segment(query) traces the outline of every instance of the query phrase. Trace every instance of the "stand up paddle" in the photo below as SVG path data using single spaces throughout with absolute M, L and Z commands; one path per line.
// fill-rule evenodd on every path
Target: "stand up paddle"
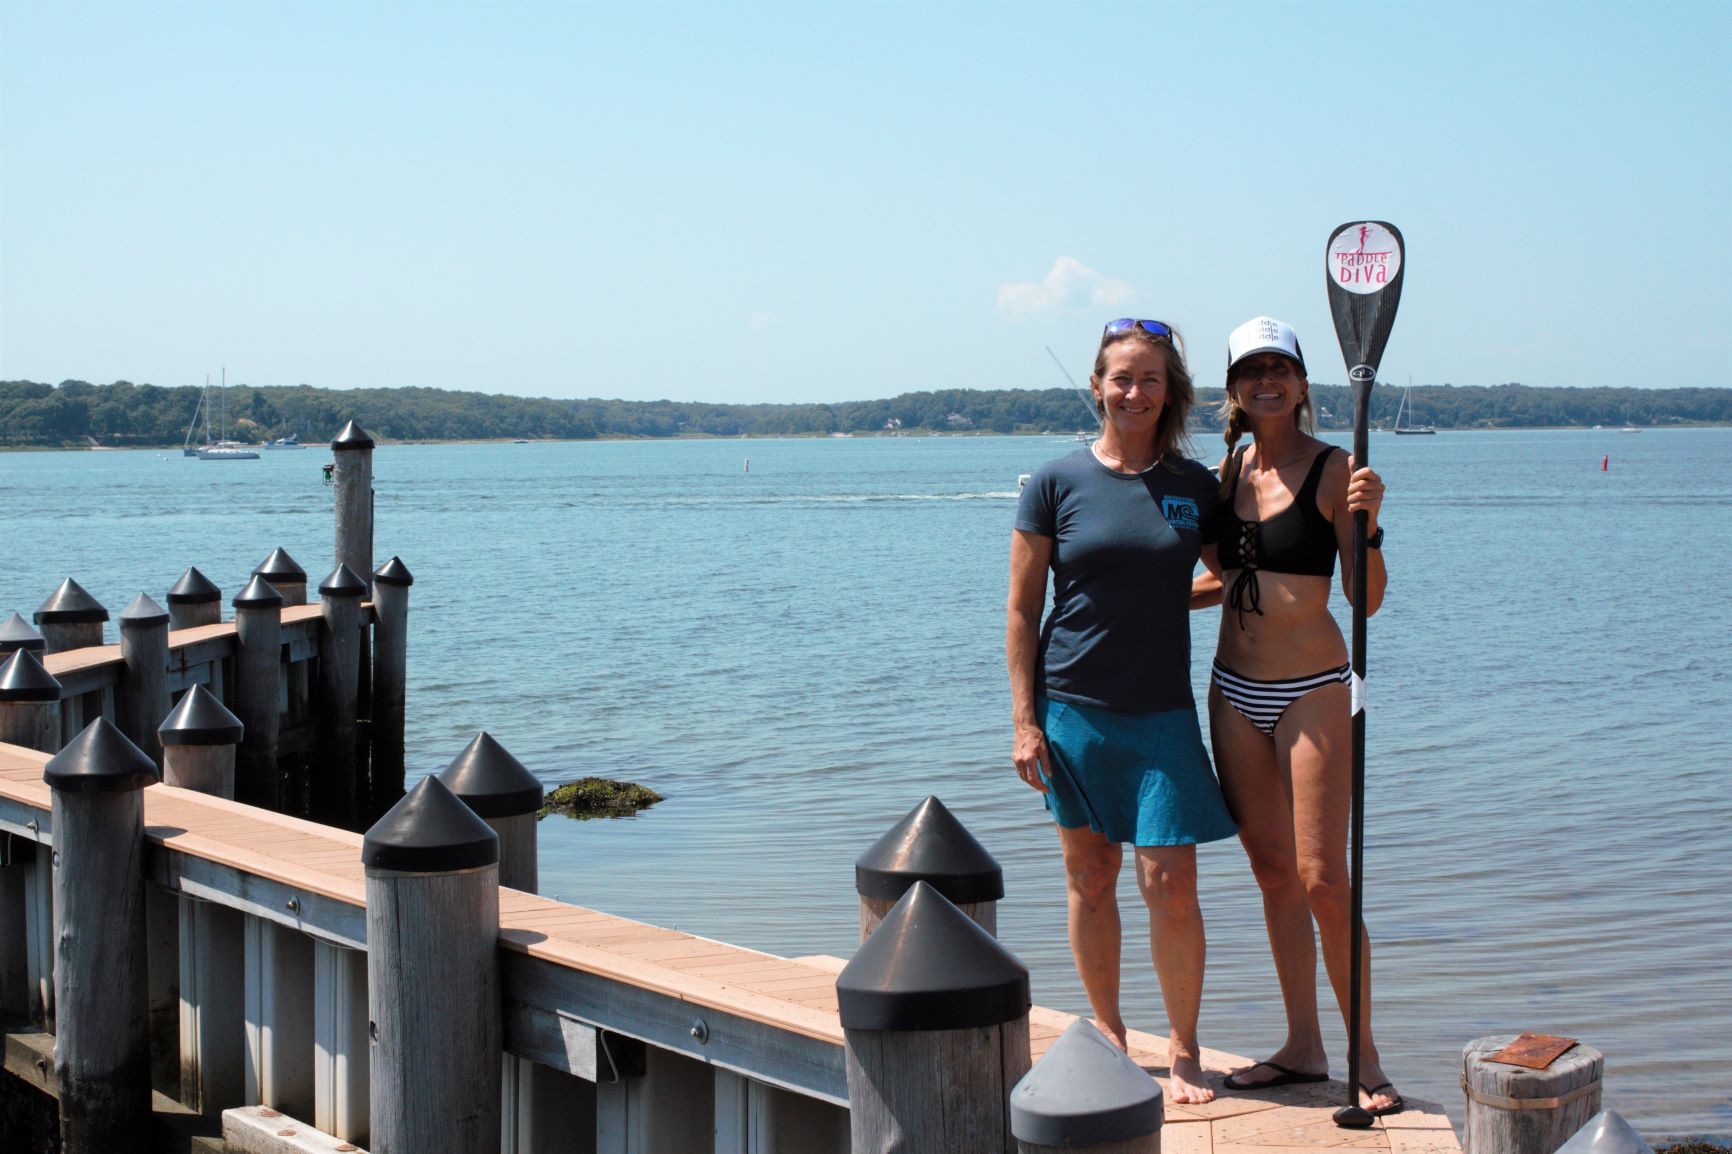
M 1329 301 L 1337 336 L 1349 372 L 1354 402 L 1354 469 L 1368 466 L 1368 419 L 1371 394 L 1380 360 L 1395 318 L 1403 280 L 1404 246 L 1400 231 L 1387 222 L 1367 221 L 1341 225 L 1331 234 L 1326 250 Z M 1335 1125 L 1351 1128 L 1369 1128 L 1375 1118 L 1359 1104 L 1363 920 L 1363 853 L 1364 831 L 1366 627 L 1367 615 L 1367 512 L 1356 510 L 1353 525 L 1352 675 L 1351 929 L 1348 1090 L 1349 1103 L 1333 1114 Z

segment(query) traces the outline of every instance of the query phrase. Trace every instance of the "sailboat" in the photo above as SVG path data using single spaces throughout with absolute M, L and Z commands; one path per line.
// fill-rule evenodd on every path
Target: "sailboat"
M 220 425 L 221 439 L 213 443 L 208 442 L 209 418 L 208 400 L 205 405 L 206 417 L 207 444 L 195 453 L 200 460 L 240 460 L 259 459 L 256 451 L 242 443 L 228 439 L 228 429 L 226 411 L 226 367 L 222 374 L 222 382 L 219 392 L 221 414 Z
M 1409 383 L 1400 403 L 1392 431 L 1399 435 L 1435 435 L 1436 429 L 1431 426 L 1417 426 L 1412 424 L 1412 408 L 1411 403 L 1412 379 L 1410 374 Z M 1404 415 L 1409 424 L 1403 425 Z
M 209 380 L 207 374 L 204 386 L 183 443 L 183 455 L 187 457 L 198 457 L 201 447 L 193 446 L 193 437 L 198 428 L 201 415 L 204 419 L 204 446 L 210 445 L 208 407 Z

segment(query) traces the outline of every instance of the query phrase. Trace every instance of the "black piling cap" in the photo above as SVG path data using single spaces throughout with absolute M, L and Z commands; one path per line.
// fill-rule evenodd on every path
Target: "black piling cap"
M 169 621 L 169 614 L 146 593 L 141 592 L 121 614 L 118 622 L 121 629 L 149 627 L 159 625 L 166 625 Z
M 856 891 L 863 897 L 897 900 L 917 881 L 927 881 L 954 904 L 1002 900 L 1004 892 L 1002 867 L 935 796 L 928 796 L 856 860 Z
M 1653 1154 L 1653 1149 L 1616 1110 L 1607 1109 L 1594 1116 L 1558 1149 L 1557 1154 Z
M 244 734 L 244 724 L 201 684 L 195 684 L 179 701 L 158 729 L 159 740 L 166 746 L 221 745 L 239 744 Z
M 878 1031 L 926 1031 L 994 1026 L 1013 1021 L 1027 1014 L 1031 1002 L 1028 970 L 993 937 L 928 884 L 917 881 L 866 940 L 836 980 L 841 1022 L 846 1029 Z
M 279 547 L 270 554 L 265 561 L 254 570 L 255 575 L 264 577 L 274 585 L 291 584 L 305 584 L 307 579 L 306 571 L 284 549 Z
M 414 579 L 408 568 L 397 556 L 393 556 L 374 573 L 373 580 L 378 583 L 405 587 L 413 585 Z
M 284 602 L 281 594 L 263 577 L 254 575 L 243 590 L 234 597 L 232 603 L 235 608 L 260 608 L 281 606 Z
M 428 776 L 411 789 L 365 833 L 362 854 L 363 865 L 371 869 L 408 873 L 445 873 L 496 864 L 500 854 L 495 832 L 436 777 Z
M 368 593 L 368 584 L 345 563 L 339 563 L 336 567 L 319 585 L 319 591 L 322 596 L 353 597 L 362 597 Z
M 109 619 L 109 612 L 73 579 L 67 577 L 56 589 L 35 611 L 34 619 L 37 624 L 62 624 L 104 622 Z
M 168 592 L 167 599 L 170 604 L 201 604 L 221 601 L 221 590 L 195 567 L 189 567 L 181 577 Z
M 0 626 L 0 655 L 8 654 L 21 649 L 37 651 L 45 650 L 46 644 L 45 639 L 19 614 L 14 611 Z
M 536 812 L 544 801 L 543 785 L 530 771 L 487 732 L 481 731 L 438 777 L 440 781 L 482 818 L 499 818 L 519 816 Z
M 61 699 L 61 685 L 46 669 L 33 651 L 28 649 L 17 649 L 0 666 L 0 702 L 15 703 L 57 701 Z
M 355 420 L 349 420 L 331 443 L 332 451 L 371 450 L 376 446 L 373 439 Z
M 1066 1148 L 1097 1146 L 1131 1141 L 1159 1132 L 1164 1120 L 1161 1086 L 1085 1018 L 1073 1022 L 1012 1090 L 1009 1099 L 1013 1137 L 1026 1144 Z
M 158 781 L 156 764 L 107 719 L 100 718 L 90 724 L 45 765 L 43 779 L 51 787 L 62 792 L 87 792 L 106 793 L 138 790 Z

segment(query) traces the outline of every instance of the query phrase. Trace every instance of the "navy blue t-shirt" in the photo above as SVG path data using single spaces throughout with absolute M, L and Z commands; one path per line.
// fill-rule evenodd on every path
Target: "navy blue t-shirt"
M 1190 682 L 1189 593 L 1205 534 L 1212 530 L 1219 486 L 1212 471 L 1196 461 L 1162 462 L 1137 475 L 1110 470 L 1087 447 L 1039 467 L 1019 497 L 1015 528 L 1052 539 L 1053 605 L 1041 633 L 1035 685 L 1053 699 L 1132 712 L 1150 712 L 1195 707 Z

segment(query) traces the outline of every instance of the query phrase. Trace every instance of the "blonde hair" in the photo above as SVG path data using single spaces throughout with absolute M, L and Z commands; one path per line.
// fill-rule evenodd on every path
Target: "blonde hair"
M 1188 457 L 1190 449 L 1187 427 L 1190 412 L 1195 402 L 1194 383 L 1184 356 L 1182 336 L 1170 327 L 1171 337 L 1153 334 L 1138 325 L 1121 332 L 1105 334 L 1098 350 L 1091 381 L 1099 381 L 1106 372 L 1106 350 L 1113 345 L 1134 340 L 1161 350 L 1166 367 L 1166 400 L 1156 424 L 1155 443 L 1157 458 L 1165 462 L 1174 457 Z M 1105 421 L 1102 403 L 1097 395 L 1095 401 L 1096 415 Z

